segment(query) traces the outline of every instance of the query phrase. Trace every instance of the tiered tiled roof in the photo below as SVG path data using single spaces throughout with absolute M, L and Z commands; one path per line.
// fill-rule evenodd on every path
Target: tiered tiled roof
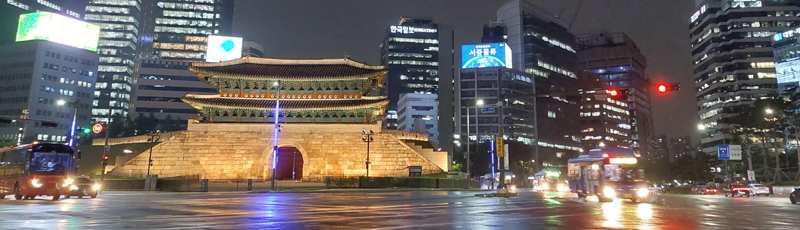
M 388 98 L 384 97 L 361 97 L 363 98 L 345 99 L 281 99 L 280 104 L 281 110 L 347 110 L 371 108 L 381 108 L 388 104 Z M 222 97 L 218 95 L 201 95 L 187 94 L 182 100 L 195 108 L 202 111 L 204 107 L 211 107 L 225 109 L 240 109 L 263 110 L 271 111 L 275 109 L 275 99 L 261 98 Z
M 193 63 L 189 70 L 198 75 L 203 81 L 208 82 L 210 77 L 218 77 L 236 79 L 258 80 L 267 78 L 271 80 L 292 81 L 327 81 L 346 80 L 362 78 L 374 79 L 383 77 L 387 71 L 384 66 L 370 66 L 359 63 L 346 58 L 338 59 L 280 59 L 249 57 L 242 57 L 244 58 L 218 63 L 203 63 L 199 62 Z

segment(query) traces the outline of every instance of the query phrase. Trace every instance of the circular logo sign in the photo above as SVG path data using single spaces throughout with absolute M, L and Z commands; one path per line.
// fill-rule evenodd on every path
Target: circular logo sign
M 98 134 L 103 131 L 104 128 L 102 124 L 98 123 L 97 123 L 92 126 L 92 132 L 96 134 Z

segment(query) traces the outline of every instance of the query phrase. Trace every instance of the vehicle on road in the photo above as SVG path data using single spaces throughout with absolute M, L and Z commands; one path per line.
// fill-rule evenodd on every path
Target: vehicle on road
M 0 172 L 3 172 L 0 178 L 0 200 L 7 195 L 13 195 L 17 200 L 28 199 L 32 199 L 37 196 L 53 196 L 52 200 L 58 200 L 60 196 L 69 192 L 74 179 L 74 174 L 76 155 L 71 147 L 62 143 L 35 143 L 0 149 Z M 80 154 L 76 157 L 79 158 Z
M 607 202 L 611 201 L 615 198 L 629 199 L 634 202 L 649 200 L 651 195 L 644 179 L 644 170 L 639 168 L 638 159 L 641 156 L 632 149 L 616 147 L 606 147 L 608 148 L 592 149 L 585 155 L 581 155 L 577 158 L 573 158 L 568 160 L 569 180 L 570 190 L 581 198 L 589 196 L 596 195 L 601 202 Z
M 733 198 L 737 195 L 740 197 L 749 197 L 751 196 L 751 192 L 749 187 L 748 186 L 740 185 L 734 185 L 730 188 L 726 188 L 725 191 L 725 196 L 727 197 L 729 196 Z
M 716 187 L 710 186 L 711 187 L 706 187 L 702 193 L 703 194 L 711 194 L 713 195 L 718 193 L 718 189 Z
M 707 186 L 703 183 L 697 183 L 693 184 L 691 189 L 694 194 L 702 194 L 704 193 Z
M 767 187 L 762 184 L 750 184 L 748 186 L 752 195 L 758 196 L 763 195 L 768 196 L 770 195 L 770 191 L 768 187 Z
M 86 178 L 76 178 L 70 186 L 70 193 L 65 194 L 65 198 L 69 198 L 72 196 L 76 196 L 79 198 L 83 198 L 83 196 L 89 196 L 92 198 L 96 198 L 99 192 L 100 188 L 100 184 L 94 183 L 90 179 Z
M 569 191 L 568 186 L 566 181 L 562 180 L 560 170 L 557 168 L 548 167 L 543 169 L 539 172 L 534 175 L 534 190 L 541 191 L 554 191 L 552 192 L 561 191 Z
M 792 204 L 798 204 L 796 203 L 800 202 L 800 187 L 796 187 L 792 193 L 790 193 L 789 197 Z

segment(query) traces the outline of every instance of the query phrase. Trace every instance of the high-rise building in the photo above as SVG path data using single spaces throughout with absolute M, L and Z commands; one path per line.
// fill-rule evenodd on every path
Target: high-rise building
M 670 162 L 675 162 L 679 158 L 686 155 L 691 155 L 693 156 L 696 152 L 696 150 L 692 144 L 692 139 L 688 136 L 681 138 L 670 138 L 669 154 L 669 158 Z
M 572 123 L 577 123 L 579 110 L 575 107 L 561 108 L 544 103 L 538 103 L 534 104 L 533 95 L 539 84 L 535 76 L 521 71 L 504 67 L 492 67 L 488 68 L 475 68 L 461 69 L 460 73 L 459 86 L 459 132 L 463 138 L 462 143 L 479 142 L 485 142 L 493 140 L 500 135 L 500 112 L 496 105 L 500 99 L 501 94 L 508 99 L 504 108 L 504 140 L 514 141 L 529 145 L 536 145 L 538 136 L 538 155 L 541 160 L 547 160 L 556 157 L 566 159 L 572 156 L 577 156 L 582 149 L 578 143 L 579 138 L 576 130 L 565 136 L 562 130 L 554 126 L 573 127 L 577 130 L 577 125 L 571 125 L 563 120 L 568 120 Z M 537 153 L 525 153 L 524 159 L 535 159 Z M 467 117 L 469 117 L 469 133 L 467 133 Z M 541 131 L 537 133 L 536 127 L 537 123 Z M 480 100 L 484 104 L 478 106 Z M 539 114 L 535 119 L 534 114 Z
M 580 121 L 582 140 L 585 151 L 596 148 L 605 147 L 631 147 L 633 143 L 632 136 L 631 113 L 628 108 L 628 101 L 609 96 L 607 86 L 603 80 L 604 76 L 585 72 L 580 73 L 581 81 Z
M 637 150 L 646 158 L 653 150 L 651 144 L 654 135 L 650 99 L 650 82 L 645 73 L 647 62 L 634 42 L 624 33 L 601 34 L 590 34 L 578 35 L 576 39 L 578 54 L 578 67 L 583 73 L 587 73 L 587 78 L 580 79 L 589 81 L 593 84 L 600 83 L 600 90 L 613 88 L 628 91 L 628 97 L 624 102 L 627 106 L 629 121 L 623 122 L 630 126 L 620 127 L 615 123 L 609 124 L 605 128 L 594 130 L 607 133 L 619 131 L 625 135 L 624 139 L 630 139 L 630 143 L 626 144 L 626 147 L 631 147 Z M 619 137 L 606 137 L 600 135 L 601 139 L 617 138 Z M 588 127 L 581 127 L 585 132 Z M 584 142 L 587 136 L 584 132 Z M 592 138 L 597 138 L 596 134 Z
M 0 46 L 0 101 L 0 117 L 16 121 L 9 123 L 0 123 L 0 138 L 28 144 L 32 141 L 48 141 L 69 142 L 69 136 L 75 134 L 72 128 L 88 127 L 91 123 L 91 105 L 98 65 L 97 43 L 100 28 L 70 17 L 48 12 L 27 13 L 17 22 L 31 27 L 20 28 L 18 42 Z M 76 34 L 61 34 L 61 28 L 72 28 Z
M 156 119 L 164 119 L 168 116 L 172 120 L 183 126 L 187 119 L 197 114 L 196 110 L 189 105 L 181 101 L 180 98 L 187 94 L 211 94 L 218 93 L 216 86 L 210 85 L 200 80 L 195 74 L 188 70 L 192 62 L 188 61 L 155 59 L 146 59 L 140 61 L 138 70 L 136 88 L 134 92 L 132 112 L 132 118 L 152 113 Z M 242 47 L 242 52 L 245 56 L 258 57 L 263 54 L 263 49 L 261 45 L 255 42 L 249 41 L 244 41 Z
M 511 51 L 511 61 L 513 69 L 529 74 L 535 81 L 535 93 L 539 95 L 554 95 L 546 97 L 539 97 L 536 102 L 538 130 L 547 130 L 539 133 L 540 139 L 538 141 L 540 159 L 548 159 L 553 156 L 560 156 L 568 158 L 577 155 L 581 148 L 578 100 L 559 95 L 578 94 L 578 80 L 576 64 L 575 36 L 565 27 L 567 23 L 553 16 L 554 14 L 546 11 L 522 0 L 512 0 L 501 6 L 497 12 L 497 23 L 504 25 L 507 44 Z
M 779 91 L 782 92 L 788 86 L 800 84 L 800 28 L 796 28 L 782 33 L 776 33 L 773 37 L 773 42 L 772 44 L 775 63 L 776 75 Z
M 141 59 L 164 59 L 198 61 L 204 60 L 208 42 L 207 35 L 231 35 L 234 0 L 195 0 L 191 1 L 181 0 L 149 0 L 143 2 L 141 46 Z
M 50 12 L 78 19 L 83 19 L 84 9 L 86 5 L 86 0 L 7 0 L 0 3 L 0 44 L 5 44 L 15 42 L 15 33 L 17 30 L 19 16 L 22 14 L 34 12 Z
M 446 26 L 439 25 L 431 20 L 426 19 L 404 18 L 400 19 L 397 25 L 391 25 L 387 31 L 387 35 L 381 46 L 381 64 L 387 67 L 388 71 L 387 87 L 383 89 L 383 93 L 389 97 L 390 102 L 387 108 L 387 117 L 384 121 L 384 127 L 390 129 L 397 129 L 398 118 L 409 115 L 399 113 L 398 104 L 402 95 L 411 93 L 436 95 L 436 97 L 425 97 L 428 104 L 433 103 L 438 104 L 438 124 L 430 131 L 434 133 L 442 150 L 452 154 L 454 149 L 455 115 L 455 91 L 454 83 L 455 77 L 454 54 L 454 38 L 452 29 Z
M 438 96 L 434 94 L 420 94 L 410 93 L 401 95 L 398 105 L 399 112 L 397 113 L 403 115 L 398 117 L 398 130 L 411 131 L 429 134 L 429 140 L 439 144 L 438 138 L 439 112 L 438 110 L 439 105 L 436 101 Z M 420 124 L 424 127 L 419 127 Z
M 666 135 L 661 135 L 653 138 L 652 147 L 653 145 L 653 154 L 648 158 L 654 162 L 663 162 L 670 159 L 669 140 Z
M 390 102 L 386 109 L 391 112 L 398 112 L 398 103 L 401 95 L 409 93 L 430 94 L 439 94 L 439 34 L 438 25 L 431 20 L 423 19 L 401 18 L 397 25 L 391 25 L 382 45 L 381 56 L 381 64 L 387 67 L 388 71 L 386 94 L 389 98 Z M 385 127 L 389 129 L 397 129 L 398 121 L 390 115 L 384 122 Z
M 92 116 L 97 121 L 106 121 L 110 116 L 109 112 L 120 115 L 124 117 L 128 115 L 131 93 L 134 81 L 135 63 L 138 46 L 137 38 L 140 32 L 140 15 L 141 3 L 137 0 L 120 0 L 116 1 L 100 0 L 90 0 L 85 9 L 84 19 L 88 22 L 101 26 L 101 32 L 98 53 L 101 55 L 97 83 L 94 94 Z
M 704 127 L 701 141 L 704 152 L 716 152 L 715 146 L 731 138 L 731 130 L 740 124 L 734 118 L 741 109 L 757 100 L 777 91 L 777 86 L 772 45 L 772 40 L 776 33 L 784 32 L 800 25 L 800 1 L 769 1 L 707 0 L 699 2 L 697 10 L 689 19 L 695 83 L 700 122 Z

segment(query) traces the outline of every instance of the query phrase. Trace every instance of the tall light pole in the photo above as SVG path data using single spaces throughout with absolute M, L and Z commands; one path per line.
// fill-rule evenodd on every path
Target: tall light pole
M 276 169 L 277 160 L 278 154 L 278 134 L 280 131 L 279 118 L 279 114 L 280 105 L 279 107 L 281 90 L 280 87 L 280 81 L 277 81 L 272 84 L 276 87 L 277 91 L 275 110 L 274 117 L 274 136 L 273 138 L 274 144 L 272 160 L 272 174 L 271 191 L 275 191 Z
M 154 133 L 150 132 L 148 135 L 150 138 L 147 140 L 152 143 L 153 142 L 157 142 L 159 138 L 160 129 Z M 155 146 L 155 145 L 150 147 L 148 160 L 147 175 L 149 178 L 150 174 L 150 170 L 152 165 L 152 150 Z
M 371 130 L 370 129 L 368 133 L 366 130 L 362 130 L 362 141 L 367 143 L 367 156 L 365 164 L 366 166 L 366 176 L 368 180 L 369 178 L 369 167 L 371 163 L 370 160 L 370 150 L 369 145 L 370 147 L 370 142 L 372 142 L 375 140 L 371 137 L 375 133 Z
M 467 138 L 466 164 L 468 179 L 471 178 L 470 170 L 471 166 L 470 155 L 471 136 L 470 127 L 470 108 L 474 106 L 467 105 L 466 110 L 467 108 L 467 130 L 466 134 Z M 483 100 L 477 100 L 474 107 L 475 107 L 476 111 L 476 125 L 478 120 L 478 115 L 477 108 L 483 106 Z M 476 136 L 479 135 L 476 131 Z
M 69 140 L 68 144 L 69 146 L 73 146 L 74 140 L 74 136 L 76 127 L 76 123 L 77 115 L 79 104 L 79 99 L 77 99 L 73 102 L 67 102 L 63 100 L 56 101 L 58 105 L 69 105 L 73 107 L 74 109 L 73 118 L 71 124 L 71 129 L 69 133 Z

